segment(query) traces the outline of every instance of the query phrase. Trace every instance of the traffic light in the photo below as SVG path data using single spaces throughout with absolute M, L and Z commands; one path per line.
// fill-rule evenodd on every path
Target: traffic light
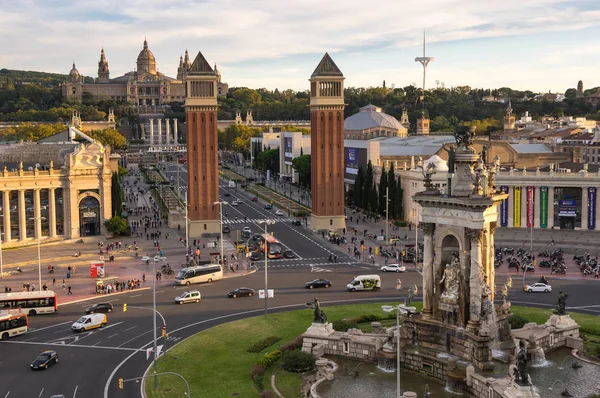
M 166 325 L 163 325 L 162 328 L 162 337 L 165 337 L 166 333 Z
M 119 378 L 118 381 L 119 389 L 123 389 L 123 378 Z
M 127 310 L 127 304 L 124 303 L 123 306 L 123 312 L 126 312 Z

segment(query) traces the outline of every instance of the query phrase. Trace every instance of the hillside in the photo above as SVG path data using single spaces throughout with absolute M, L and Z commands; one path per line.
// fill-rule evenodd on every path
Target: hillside
M 56 87 L 68 80 L 68 74 L 60 74 L 34 71 L 12 70 L 2 68 L 4 69 L 0 69 L 0 81 L 0 85 L 6 84 L 6 78 L 10 79 L 14 85 L 25 84 L 33 84 L 41 87 L 48 88 Z M 89 83 L 94 82 L 94 79 L 90 77 L 84 77 L 84 82 Z

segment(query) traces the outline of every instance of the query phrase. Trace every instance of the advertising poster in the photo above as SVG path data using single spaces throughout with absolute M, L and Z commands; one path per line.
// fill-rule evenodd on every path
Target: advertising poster
M 354 181 L 358 172 L 359 167 L 362 166 L 364 171 L 366 170 L 367 162 L 367 148 L 356 148 L 346 147 L 344 153 L 344 159 L 345 169 L 344 178 Z
M 528 229 L 533 227 L 534 219 L 533 221 L 534 213 L 534 187 L 532 186 L 528 186 L 527 189 L 527 215 L 526 217 L 527 221 L 527 225 Z
M 548 218 L 548 187 L 543 185 L 540 189 L 540 227 L 543 228 L 547 228 L 548 222 L 547 224 Z
M 284 161 L 287 162 L 291 163 L 293 159 L 293 138 L 291 137 L 284 137 Z
M 588 230 L 595 230 L 596 214 L 595 209 L 596 211 L 596 198 L 597 188 L 593 187 L 589 187 L 588 190 Z
M 572 199 L 562 199 L 564 200 L 559 200 L 559 204 L 558 209 L 559 213 L 559 217 L 577 217 L 577 208 L 576 210 L 577 205 L 576 200 Z
M 513 204 L 514 208 L 513 217 L 513 226 L 516 227 L 520 227 L 521 225 L 521 187 L 514 187 L 513 192 L 514 190 L 514 195 Z
M 508 225 L 508 206 L 509 198 L 503 200 L 500 207 L 501 215 L 501 226 L 503 227 L 507 227 Z M 508 186 L 501 186 L 500 188 L 501 192 L 505 194 L 509 192 L 509 190 Z

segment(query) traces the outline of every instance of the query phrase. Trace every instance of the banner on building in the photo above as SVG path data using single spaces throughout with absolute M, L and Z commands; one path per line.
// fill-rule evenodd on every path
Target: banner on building
M 596 216 L 596 200 L 597 187 L 589 187 L 588 190 L 588 230 L 595 230 Z
M 508 206 L 509 198 L 503 200 L 500 206 L 501 216 L 501 226 L 503 227 L 507 227 L 508 225 Z M 500 188 L 501 192 L 506 194 L 510 191 L 509 190 L 508 186 L 501 186 Z
M 548 221 L 548 187 L 543 185 L 540 189 L 540 227 L 545 229 L 546 227 L 547 229 Z
M 561 217 L 573 217 L 573 218 L 577 217 L 577 201 L 573 199 L 564 199 L 558 201 L 558 216 Z
M 514 194 L 513 203 L 514 212 L 513 213 L 513 226 L 519 228 L 521 225 L 521 187 L 514 187 L 513 190 Z
M 527 223 L 527 227 L 529 228 L 533 228 L 534 220 L 534 189 L 536 189 L 532 186 L 528 186 L 527 189 L 527 217 L 526 215 Z

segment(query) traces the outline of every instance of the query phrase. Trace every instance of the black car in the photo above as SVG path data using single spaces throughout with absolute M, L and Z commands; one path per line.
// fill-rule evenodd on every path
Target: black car
M 324 279 L 316 279 L 314 280 L 306 283 L 305 287 L 310 289 L 323 287 L 327 288 L 331 286 L 332 285 L 331 281 Z
M 244 287 L 240 287 L 242 288 L 235 289 L 235 290 L 228 293 L 227 296 L 229 298 L 234 298 L 247 296 L 245 297 L 251 297 L 255 294 L 255 290 L 250 288 Z
M 252 239 L 256 242 L 260 242 L 261 236 L 262 238 L 261 234 L 254 234 L 252 237 Z
M 250 257 L 249 257 L 251 261 L 256 261 L 260 260 L 260 257 L 258 251 L 255 250 L 250 252 Z
M 46 369 L 53 364 L 58 363 L 58 357 L 56 351 L 50 350 L 42 352 L 31 364 L 30 367 L 33 370 L 42 369 Z
M 286 258 L 295 258 L 295 255 L 293 251 L 289 250 L 285 250 L 283 253 L 283 257 Z
M 303 225 L 302 224 L 300 220 L 293 220 L 292 223 L 292 225 L 299 226 Z
M 229 192 L 225 192 L 224 195 L 225 196 L 230 196 L 230 193 Z
M 110 303 L 97 303 L 86 309 L 85 312 L 86 314 L 101 313 L 109 313 L 113 311 L 113 305 Z
M 225 233 L 230 233 L 231 231 L 230 227 L 228 226 L 230 225 L 224 225 L 222 229 L 222 232 Z

